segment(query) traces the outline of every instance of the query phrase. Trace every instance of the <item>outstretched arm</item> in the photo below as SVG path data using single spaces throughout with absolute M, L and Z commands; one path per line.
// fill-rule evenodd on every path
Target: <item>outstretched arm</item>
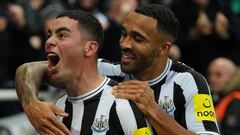
M 18 68 L 16 72 L 16 90 L 19 100 L 20 101 L 25 112 L 28 118 L 38 133 L 43 134 L 65 135 L 70 135 L 70 133 L 63 123 L 58 120 L 56 116 L 57 115 L 64 117 L 68 116 L 69 115 L 58 108 L 53 104 L 45 102 L 38 100 L 38 96 L 37 95 L 39 87 L 45 76 L 46 75 L 47 63 L 46 61 L 42 61 L 40 62 L 36 62 L 28 63 L 24 64 L 19 67 Z

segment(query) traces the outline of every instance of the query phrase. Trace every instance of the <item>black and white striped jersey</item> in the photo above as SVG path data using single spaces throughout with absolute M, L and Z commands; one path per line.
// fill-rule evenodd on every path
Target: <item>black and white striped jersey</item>
M 69 116 L 65 118 L 59 118 L 71 132 L 71 135 L 131 135 L 135 132 L 142 130 L 148 132 L 152 132 L 150 127 L 143 114 L 138 110 L 136 105 L 132 102 L 127 100 L 121 99 L 116 99 L 112 94 L 112 87 L 118 83 L 109 78 L 105 77 L 105 80 L 95 89 L 83 95 L 76 97 L 70 97 L 65 95 L 58 99 L 56 104 L 60 109 L 65 110 L 65 112 L 69 113 Z
M 205 135 L 219 135 L 219 130 L 216 121 L 215 113 L 208 85 L 204 77 L 199 73 L 195 71 L 191 68 L 182 63 L 178 62 L 172 62 L 169 58 L 164 72 L 154 79 L 153 80 L 149 80 L 149 84 L 154 91 L 155 97 L 156 102 L 171 116 L 181 125 L 185 128 L 195 133 Z M 133 75 L 129 74 L 126 74 L 121 71 L 121 67 L 119 63 L 110 63 L 102 59 L 98 59 L 98 68 L 101 73 L 109 77 L 119 81 L 131 80 L 135 79 Z

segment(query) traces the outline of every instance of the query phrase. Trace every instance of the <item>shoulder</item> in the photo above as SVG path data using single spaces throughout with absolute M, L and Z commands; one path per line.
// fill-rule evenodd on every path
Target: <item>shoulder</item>
M 121 69 L 121 66 L 119 62 L 113 63 L 107 60 L 103 59 L 98 59 L 98 63 L 97 66 L 100 73 L 106 76 L 111 77 L 124 77 L 125 75 Z
M 206 80 L 202 74 L 196 71 L 192 68 L 188 66 L 183 63 L 179 62 L 174 62 L 171 67 L 170 71 L 167 77 L 167 82 L 170 82 L 174 84 L 174 86 L 178 86 L 179 89 L 183 91 L 182 92 L 185 98 L 190 99 L 192 98 L 189 98 L 196 94 L 210 94 L 209 88 Z
M 198 77 L 203 78 L 204 78 L 202 74 L 196 71 L 192 68 L 188 66 L 183 63 L 176 61 L 178 62 L 175 62 L 173 63 L 171 68 L 170 71 L 177 73 L 179 75 L 189 74 L 190 75 L 195 78 L 200 78 Z
M 67 100 L 67 95 L 65 94 L 59 98 L 58 99 L 56 102 L 57 107 L 58 106 L 62 104 L 65 104 L 66 98 Z
M 232 112 L 237 112 L 235 113 L 239 112 L 238 113 L 240 112 L 240 107 L 239 109 L 240 103 L 240 99 L 238 98 L 233 98 L 231 102 L 229 103 L 228 110 L 231 111 L 232 109 Z
M 200 89 L 205 89 L 205 88 L 209 86 L 207 86 L 207 82 L 206 80 L 202 74 L 196 71 L 192 68 L 188 66 L 183 63 L 179 62 L 174 62 L 170 70 L 176 74 L 176 78 L 177 78 L 183 81 L 183 86 L 185 82 L 186 83 L 192 83 L 196 85 Z

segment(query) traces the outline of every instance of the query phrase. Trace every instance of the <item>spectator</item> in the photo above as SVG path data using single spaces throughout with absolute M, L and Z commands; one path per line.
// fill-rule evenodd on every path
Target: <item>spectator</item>
M 191 66 L 198 71 L 206 75 L 207 67 L 208 63 L 213 59 L 217 57 L 226 57 L 233 60 L 234 54 L 232 53 L 236 48 L 236 36 L 232 30 L 230 26 L 230 22 L 224 13 L 221 6 L 218 1 L 210 0 L 181 0 L 179 1 L 175 1 L 172 5 L 172 9 L 176 14 L 179 19 L 180 23 L 180 28 L 178 41 L 175 43 L 179 45 L 182 52 L 182 61 Z
M 230 60 L 225 58 L 218 58 L 213 60 L 210 64 L 208 70 L 209 74 L 208 81 L 209 79 L 209 84 L 215 98 L 216 110 L 216 114 L 219 124 L 220 130 L 222 133 L 222 135 L 239 135 L 240 133 L 240 124 L 239 126 L 240 121 L 240 117 L 239 112 L 240 114 L 240 107 L 239 109 L 240 103 L 240 92 L 236 89 L 226 90 L 226 85 L 232 81 L 236 73 L 236 67 L 234 63 Z M 216 97 L 217 95 L 218 97 L 217 99 Z
M 124 18 L 129 12 L 134 11 L 137 6 L 141 4 L 137 1 L 139 0 L 113 0 L 109 3 L 111 3 L 109 9 L 108 13 L 109 17 L 115 21 L 119 24 L 121 24 Z

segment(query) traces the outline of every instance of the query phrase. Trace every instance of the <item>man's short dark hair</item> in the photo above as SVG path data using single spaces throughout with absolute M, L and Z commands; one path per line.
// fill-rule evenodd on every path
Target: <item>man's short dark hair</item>
M 148 5 L 143 5 L 139 7 L 134 11 L 141 14 L 142 14 L 146 16 L 151 17 L 157 20 L 157 26 L 158 30 L 160 33 L 164 33 L 170 35 L 173 40 L 176 40 L 177 36 L 178 28 L 178 20 L 175 16 L 173 12 L 168 8 L 164 6 L 157 4 L 146 4 Z
M 80 26 L 80 28 L 87 32 L 90 36 L 91 39 L 89 40 L 93 40 L 98 42 L 99 46 L 98 47 L 97 54 L 98 56 L 100 52 L 103 44 L 104 36 L 103 29 L 99 21 L 93 16 L 89 13 L 86 12 L 82 10 L 68 10 L 59 14 L 56 18 L 64 17 L 68 17 L 75 20 L 79 22 Z

